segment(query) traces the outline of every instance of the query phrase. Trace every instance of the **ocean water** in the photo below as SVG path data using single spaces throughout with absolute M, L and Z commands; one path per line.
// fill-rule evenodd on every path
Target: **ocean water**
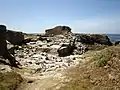
M 119 41 L 120 41 L 120 34 L 107 34 L 110 39 L 112 42 Z

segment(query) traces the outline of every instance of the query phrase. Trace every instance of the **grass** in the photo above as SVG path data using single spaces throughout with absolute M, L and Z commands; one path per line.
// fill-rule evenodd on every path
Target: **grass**
M 17 87 L 23 80 L 20 75 L 14 72 L 8 72 L 4 73 L 0 73 L 0 90 L 15 90 Z
M 80 65 L 74 68 L 68 70 L 67 74 L 66 75 L 69 80 L 70 78 L 70 81 L 66 82 L 64 82 L 65 86 L 61 87 L 60 90 L 120 90 L 120 46 L 111 46 L 104 49 L 97 51 L 90 51 L 85 54 L 85 59 L 90 59 L 89 61 L 82 65 Z
M 105 48 L 109 46 L 105 45 L 95 44 L 97 45 L 88 45 L 88 49 L 91 51 L 95 51 L 104 49 Z
M 96 65 L 100 67 L 102 67 L 106 65 L 108 61 L 112 58 L 112 54 L 115 53 L 113 51 L 108 49 L 105 49 L 100 52 L 97 52 L 96 55 L 93 56 L 93 61 L 94 59 L 96 61 Z
M 93 56 L 93 60 L 97 61 L 96 62 L 96 65 L 100 67 L 106 66 L 108 64 L 108 60 L 109 61 L 113 58 L 115 57 L 116 58 L 120 59 L 120 50 L 119 52 L 120 48 L 120 47 L 116 47 L 112 46 L 113 47 L 109 47 L 104 49 L 100 51 L 95 53 Z

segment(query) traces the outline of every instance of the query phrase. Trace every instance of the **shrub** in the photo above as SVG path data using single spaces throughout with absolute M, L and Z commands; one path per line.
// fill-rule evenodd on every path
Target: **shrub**
M 110 48 L 106 48 L 102 50 L 97 52 L 97 53 L 93 55 L 93 60 L 97 61 L 96 62 L 96 65 L 100 67 L 102 67 L 106 65 L 108 61 L 115 57 L 116 58 L 120 59 L 118 58 L 120 58 L 120 50 L 119 52 L 120 48 L 116 47 L 108 47 Z

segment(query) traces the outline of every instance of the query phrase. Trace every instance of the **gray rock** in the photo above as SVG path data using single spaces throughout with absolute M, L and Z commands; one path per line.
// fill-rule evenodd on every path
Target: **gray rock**
M 65 36 L 66 34 L 68 36 L 71 32 L 71 28 L 67 26 L 56 26 L 55 28 L 51 29 L 45 30 L 45 35 L 48 36 L 60 35 L 60 34 Z
M 74 41 L 69 43 L 68 45 L 64 44 L 58 49 L 58 53 L 60 57 L 62 57 L 67 56 L 72 54 L 74 49 L 75 49 L 75 39 Z
M 112 44 L 112 43 L 107 35 L 93 34 L 77 34 L 76 37 L 78 42 L 81 42 L 85 44 L 93 44 L 97 43 L 100 44 L 107 45 L 111 46 Z
M 0 25 L 0 56 L 4 56 L 8 54 L 7 47 L 6 39 L 5 35 L 6 31 L 6 26 L 2 25 Z
M 19 32 L 8 30 L 6 32 L 6 40 L 7 40 L 11 43 L 15 45 L 21 45 L 23 40 L 24 40 L 24 36 L 22 32 Z

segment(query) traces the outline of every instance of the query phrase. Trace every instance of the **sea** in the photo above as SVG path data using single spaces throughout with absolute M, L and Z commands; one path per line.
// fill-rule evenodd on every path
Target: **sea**
M 120 41 L 120 34 L 107 34 L 111 41 L 112 42 Z

